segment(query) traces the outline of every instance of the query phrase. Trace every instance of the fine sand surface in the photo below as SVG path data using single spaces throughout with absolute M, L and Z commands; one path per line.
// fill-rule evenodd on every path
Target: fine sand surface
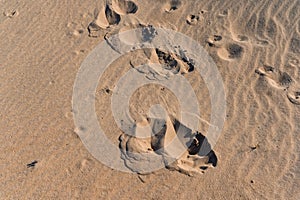
M 300 0 L 267 0 L 263 1 L 245 0 L 136 0 L 126 1 L 122 0 L 48 1 L 42 0 L 30 1 L 0 0 L 0 178 L 0 199 L 285 199 L 300 199 L 300 43 Z M 169 71 L 188 79 L 198 100 L 201 116 L 199 129 L 187 151 L 174 163 L 152 173 L 127 173 L 112 169 L 95 159 L 85 147 L 77 133 L 81 127 L 76 127 L 73 118 L 74 110 L 72 106 L 73 85 L 82 62 L 99 43 L 120 32 L 132 29 L 152 26 L 169 29 L 183 33 L 198 42 L 213 59 L 223 80 L 226 96 L 226 119 L 218 141 L 207 156 L 198 156 L 197 150 L 208 129 L 211 115 L 211 105 L 208 88 L 202 78 L 191 69 L 191 63 L 159 49 L 133 51 L 114 61 L 100 79 L 95 96 L 96 113 L 100 124 L 107 137 L 120 149 L 120 154 L 129 170 L 136 171 L 137 158 L 126 150 L 155 154 L 154 150 L 163 147 L 180 132 L 176 128 L 179 106 L 179 102 L 171 91 L 158 85 L 149 85 L 139 88 L 131 97 L 129 110 L 139 126 L 153 123 L 147 114 L 152 104 L 161 104 L 168 112 L 162 134 L 149 139 L 138 139 L 124 134 L 117 126 L 111 110 L 111 99 L 117 82 L 128 70 L 149 62 L 176 66 Z M 169 153 L 166 149 L 160 155 L 166 160 Z

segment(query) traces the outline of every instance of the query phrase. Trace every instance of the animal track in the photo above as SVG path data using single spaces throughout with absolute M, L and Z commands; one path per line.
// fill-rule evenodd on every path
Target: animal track
M 292 103 L 296 105 L 300 105 L 300 90 L 297 84 L 291 77 L 288 73 L 277 70 L 273 67 L 268 65 L 265 65 L 255 70 L 255 73 L 259 74 L 261 76 L 265 77 L 269 84 L 275 88 L 280 89 L 285 91 L 288 99 Z
M 165 11 L 168 12 L 174 11 L 178 9 L 181 5 L 181 1 L 179 0 L 171 0 L 167 5 Z
M 210 36 L 207 40 L 208 41 L 206 41 L 209 46 L 212 47 L 217 47 L 218 46 L 218 42 L 222 40 L 223 39 L 221 35 L 212 35 L 214 36 Z
M 99 11 L 95 9 L 94 16 L 94 20 L 89 24 L 87 30 L 88 28 L 89 36 L 92 37 L 99 37 L 101 33 L 100 30 L 105 29 L 115 25 L 119 24 L 121 20 L 121 15 L 133 14 L 137 12 L 138 8 L 138 6 L 132 1 L 118 0 L 114 0 L 112 1 L 107 1 L 104 10 Z
M 88 27 L 89 37 L 98 37 L 100 36 L 100 32 L 99 32 L 101 29 L 101 27 L 94 21 L 90 23 Z
M 222 40 L 222 36 L 218 35 L 214 35 L 214 41 L 221 41 Z
M 194 70 L 194 65 L 192 60 L 190 60 L 183 55 L 180 56 L 183 58 L 181 58 L 176 55 L 172 53 L 170 54 L 165 52 L 158 49 L 155 50 L 158 57 L 159 61 L 161 64 L 166 64 L 165 69 L 170 70 L 175 74 L 181 72 L 181 74 L 184 74 L 190 72 Z
M 265 77 L 272 86 L 277 88 L 278 89 L 286 89 L 290 86 L 293 81 L 291 77 L 286 72 L 282 72 L 277 70 L 273 67 L 268 65 L 264 65 L 263 67 L 260 67 L 254 71 L 260 75 Z
M 217 34 L 210 36 L 206 41 L 209 47 L 216 47 L 217 49 L 217 53 L 219 57 L 225 60 L 229 60 L 228 61 L 241 58 L 243 54 L 244 50 L 244 47 L 234 42 L 225 42 L 227 43 L 222 42 L 223 38 L 221 35 L 218 35 Z
M 291 103 L 295 104 L 296 105 L 300 105 L 300 89 L 299 91 L 289 92 L 287 93 L 287 97 Z
M 244 51 L 244 48 L 238 44 L 234 43 L 229 43 L 231 44 L 228 44 L 223 47 L 219 48 L 217 52 L 220 58 L 224 59 L 225 60 L 232 60 L 241 58 Z M 213 47 L 215 46 L 213 42 L 209 42 L 209 44 L 212 48 Z
M 241 45 L 236 44 L 232 43 L 234 44 L 230 44 L 227 46 L 227 50 L 229 54 L 229 58 L 237 58 L 241 57 L 243 51 L 243 47 L 239 46 Z
M 112 2 L 112 6 L 116 12 L 117 12 L 122 15 L 131 14 L 133 14 L 137 12 L 138 11 L 138 7 L 133 1 L 119 0 L 115 0 L 113 1 Z
M 200 17 L 197 15 L 188 15 L 187 20 L 186 18 L 186 22 L 190 25 L 194 25 L 197 24 L 198 20 L 199 22 Z

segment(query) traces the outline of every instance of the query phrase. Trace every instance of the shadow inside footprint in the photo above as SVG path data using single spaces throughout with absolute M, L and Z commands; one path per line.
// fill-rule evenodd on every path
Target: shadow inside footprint
M 186 20 L 187 24 L 191 25 L 195 25 L 199 20 L 201 18 L 197 15 L 188 15 Z
M 157 128 L 160 130 L 155 130 L 155 127 L 152 127 L 152 130 L 154 134 L 151 138 L 151 148 L 155 151 L 160 152 L 158 151 L 164 147 L 163 143 L 164 143 L 165 134 L 167 129 L 166 122 L 164 120 L 160 120 L 156 119 L 154 120 L 153 120 L 156 125 L 159 125 L 160 128 Z
M 197 132 L 194 139 L 193 140 L 191 144 L 188 149 L 189 154 L 192 155 L 197 155 L 195 154 L 199 153 L 201 147 L 205 139 L 205 136 L 198 132 Z
M 170 5 L 168 6 L 170 6 L 167 10 L 168 12 L 176 10 L 181 6 L 181 1 L 179 0 L 171 0 L 170 3 Z
M 158 57 L 160 62 L 166 64 L 164 68 L 168 70 L 170 70 L 175 74 L 179 73 L 180 69 L 180 66 L 179 68 L 178 63 L 175 58 L 171 56 L 171 55 L 164 52 L 158 49 L 156 49 L 156 53 Z
M 174 74 L 178 74 L 179 72 L 184 73 L 190 72 L 194 71 L 194 61 L 183 54 L 179 55 L 173 53 L 165 52 L 161 50 L 156 48 L 155 50 L 160 63 L 163 64 L 164 64 L 164 68 L 167 70 L 169 70 Z
M 119 14 L 118 14 L 107 5 L 105 9 L 105 15 L 110 26 L 111 25 L 116 25 L 120 22 L 121 18 Z
M 121 0 L 115 0 L 114 2 L 117 7 L 115 7 L 116 9 L 115 11 L 119 12 L 118 13 L 123 15 L 128 14 L 133 14 L 137 12 L 138 8 L 138 7 L 133 1 Z
M 217 165 L 218 160 L 216 155 L 214 151 L 212 149 L 208 154 L 207 156 L 209 157 L 208 163 L 211 163 L 215 168 Z
M 123 134 L 119 138 L 119 147 L 121 151 L 121 158 L 124 160 L 124 164 L 132 171 L 141 174 L 149 173 L 149 169 L 152 167 L 159 167 L 163 163 L 166 168 L 171 170 L 175 170 L 188 175 L 192 175 L 195 173 L 201 173 L 209 167 L 216 167 L 218 159 L 205 136 L 198 132 L 196 134 L 192 134 L 192 130 L 183 124 L 179 120 L 169 118 L 165 119 L 149 118 L 147 120 L 151 129 L 151 137 L 145 138 L 140 138 Z M 181 153 L 180 157 L 176 158 L 175 156 L 179 153 L 176 149 L 180 142 L 185 147 Z M 205 152 L 200 153 L 204 148 Z M 176 146 L 171 147 L 172 145 Z
M 230 44 L 227 48 L 227 50 L 229 54 L 229 58 L 237 58 L 241 57 L 243 51 L 243 47 L 239 46 L 241 45 L 235 44 Z
M 218 35 L 214 35 L 214 41 L 221 41 L 222 40 L 222 36 Z
M 89 24 L 87 29 L 88 29 L 89 36 L 92 37 L 97 37 L 99 36 L 99 32 L 97 35 L 97 32 L 101 30 L 101 27 L 98 25 L 93 21 L 94 22 L 92 22 Z
M 129 14 L 133 14 L 137 12 L 138 8 L 138 7 L 134 2 L 130 1 L 126 1 L 126 13 Z
M 283 86 L 288 86 L 292 83 L 292 79 L 288 73 L 284 72 L 282 74 L 281 72 L 279 79 L 279 83 Z
M 264 68 L 266 72 L 274 72 L 275 70 L 275 68 L 271 66 L 267 65 L 264 65 Z

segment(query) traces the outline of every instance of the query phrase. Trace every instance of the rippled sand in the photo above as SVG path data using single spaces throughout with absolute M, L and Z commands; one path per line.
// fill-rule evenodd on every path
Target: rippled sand
M 100 1 L 73 1 L 69 0 L 57 1 L 29 1 L 1 0 L 0 5 L 0 117 L 0 140 L 1 144 L 0 159 L 0 199 L 142 199 L 233 199 L 299 199 L 300 177 L 300 137 L 300 0 L 283 1 L 279 0 L 255 1 L 237 0 L 212 1 L 164 0 L 155 1 L 137 0 L 124 2 L 120 0 Z M 90 52 L 102 41 L 119 32 L 149 25 L 170 29 L 183 33 L 197 41 L 212 57 L 223 79 L 226 96 L 226 119 L 222 133 L 213 149 L 218 159 L 218 163 L 216 167 L 202 168 L 194 176 L 188 176 L 177 167 L 174 171 L 167 167 L 145 175 L 125 173 L 110 169 L 97 160 L 89 153 L 76 133 L 77 128 L 73 120 L 72 100 L 73 86 L 80 65 Z M 152 60 L 159 62 L 159 53 L 140 50 L 127 54 L 115 61 L 100 80 L 96 93 L 96 111 L 99 121 L 108 138 L 116 145 L 120 144 L 119 138 L 122 132 L 114 121 L 110 106 L 110 100 L 117 80 L 130 69 Z M 139 89 L 132 97 L 130 108 L 133 117 L 138 121 L 142 121 L 152 103 L 162 103 L 174 117 L 179 113 L 178 102 L 172 92 L 159 86 L 150 86 Z M 185 75 L 190 82 L 198 99 L 202 118 L 200 131 L 205 134 L 211 114 L 209 93 L 204 81 L 193 72 L 189 72 Z

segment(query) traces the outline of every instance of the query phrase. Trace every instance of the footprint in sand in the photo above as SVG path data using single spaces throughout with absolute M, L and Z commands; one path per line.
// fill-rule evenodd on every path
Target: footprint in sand
M 200 18 L 200 16 L 199 15 L 195 15 L 191 14 L 192 15 L 188 15 L 186 19 L 187 24 L 192 25 L 193 25 L 197 24 Z
M 215 34 L 215 35 L 210 36 L 207 40 L 208 41 L 206 41 L 209 47 L 218 47 L 218 49 L 221 45 L 218 43 L 224 38 L 220 35 Z
M 181 4 L 182 4 L 180 0 L 170 0 L 165 7 L 165 11 L 167 12 L 171 12 L 177 10 L 179 7 L 180 9 Z
M 277 89 L 280 89 L 286 92 L 287 97 L 291 103 L 295 104 L 296 105 L 300 105 L 300 90 L 297 83 L 293 80 L 289 74 L 276 69 L 274 67 L 267 65 L 263 65 L 265 66 L 260 67 L 255 70 L 255 73 L 259 74 L 259 75 L 264 77 L 271 86 Z
M 104 10 L 99 11 L 98 9 L 95 9 L 94 14 L 94 19 L 88 26 L 89 37 L 99 37 L 101 33 L 101 29 L 102 30 L 109 28 L 111 26 L 116 25 L 120 22 L 121 18 L 119 14 L 118 14 L 108 5 L 106 5 Z
M 196 173 L 204 173 L 204 170 L 210 167 L 216 167 L 218 159 L 213 150 L 211 150 L 206 138 L 201 133 L 197 132 L 193 134 L 191 130 L 176 120 L 172 120 L 168 116 L 166 120 L 158 119 L 148 119 L 148 124 L 151 126 L 152 130 L 158 130 L 153 132 L 152 136 L 143 139 L 123 134 L 119 137 L 120 143 L 120 148 L 122 156 L 121 156 L 124 161 L 126 166 L 134 172 L 141 174 L 146 174 L 149 169 L 149 166 L 153 166 L 153 162 L 157 162 L 157 158 L 161 158 L 166 168 L 172 170 L 176 170 L 180 172 L 191 176 Z M 183 144 L 184 143 L 183 138 L 190 138 L 189 146 L 177 160 L 172 157 L 175 149 L 167 147 L 175 138 L 179 139 L 178 141 Z M 203 155 L 199 152 L 202 145 L 210 149 L 208 154 Z M 136 127 L 140 127 L 139 123 Z
M 291 85 L 293 81 L 289 74 L 285 72 L 282 72 L 278 70 L 273 67 L 268 65 L 264 65 L 264 66 L 258 68 L 254 71 L 258 74 L 265 77 L 269 84 L 278 89 L 282 89 L 286 90 Z
M 165 65 L 165 69 L 169 70 L 175 74 L 179 73 L 180 72 L 181 74 L 185 74 L 194 70 L 194 65 L 193 61 L 188 59 L 185 55 L 181 55 L 180 57 L 173 53 L 168 53 L 158 49 L 155 49 L 156 55 L 158 59 L 159 63 Z
M 239 59 L 241 57 L 244 50 L 242 46 L 239 45 L 234 43 L 231 43 L 225 46 L 226 47 L 221 47 L 218 51 L 218 55 L 223 59 L 228 60 Z
M 116 12 L 121 15 L 132 14 L 136 13 L 138 11 L 138 7 L 133 1 L 119 0 L 113 0 L 111 5 L 115 12 Z
M 300 105 L 300 89 L 299 91 L 295 91 L 289 92 L 287 93 L 287 97 L 291 103 L 295 104 L 296 105 Z
M 88 26 L 89 37 L 99 37 L 101 34 L 101 30 L 106 29 L 112 26 L 117 25 L 120 23 L 121 19 L 121 15 L 133 14 L 137 12 L 138 8 L 138 7 L 133 1 L 117 0 L 110 0 L 112 1 L 107 1 L 107 4 L 106 4 L 104 9 L 99 12 L 96 8 L 94 14 L 94 19 Z
M 240 59 L 242 57 L 244 50 L 244 48 L 240 45 L 236 43 L 232 42 L 230 43 L 224 44 L 221 42 L 223 38 L 222 37 L 221 35 L 213 35 L 208 38 L 207 41 L 208 46 L 217 48 L 217 55 L 221 58 L 225 60 L 231 61 L 236 59 Z
M 121 16 L 116 12 L 115 11 L 111 6 L 107 5 L 106 6 L 105 10 L 105 14 L 108 24 L 111 25 L 115 25 L 119 24 L 120 20 L 121 20 Z

